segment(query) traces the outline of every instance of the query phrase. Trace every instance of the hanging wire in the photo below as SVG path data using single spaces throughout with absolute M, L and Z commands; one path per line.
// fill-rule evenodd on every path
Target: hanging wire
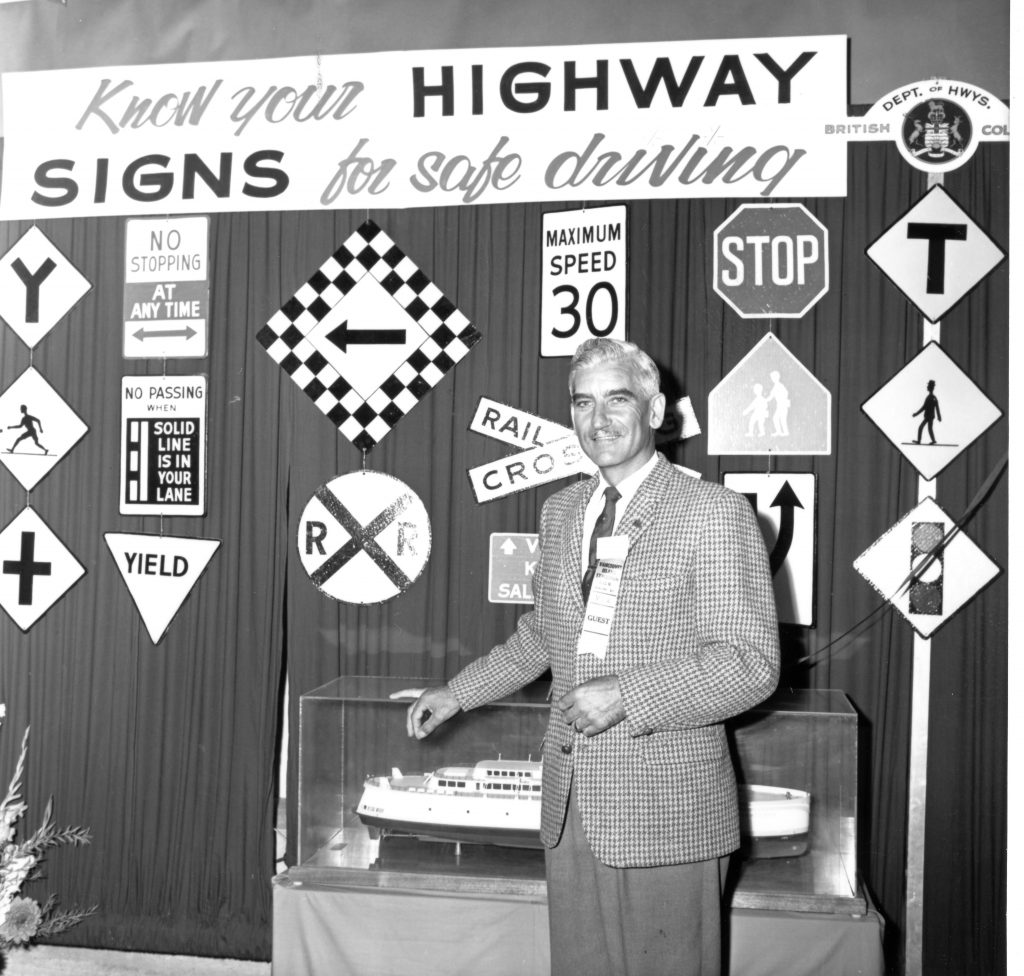
M 917 580 L 921 579 L 936 559 L 940 558 L 944 549 L 972 518 L 991 493 L 1008 464 L 1008 452 L 1006 452 L 986 478 L 959 519 L 955 520 L 940 542 L 917 567 L 913 568 L 891 597 L 879 605 L 841 634 L 813 652 L 800 658 L 786 667 L 813 666 L 832 648 L 863 627 L 881 610 L 891 610 L 893 601 L 903 594 Z

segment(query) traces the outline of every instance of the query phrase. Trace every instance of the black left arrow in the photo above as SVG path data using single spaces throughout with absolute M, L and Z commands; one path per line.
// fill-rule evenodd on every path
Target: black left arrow
M 772 503 L 769 507 L 780 507 L 780 523 L 778 537 L 769 558 L 770 571 L 773 577 L 785 561 L 792 544 L 794 525 L 794 508 L 804 508 L 787 479 Z
M 406 329 L 391 330 L 379 329 L 350 329 L 346 319 L 326 336 L 345 353 L 348 345 L 381 345 L 404 344 L 406 340 Z

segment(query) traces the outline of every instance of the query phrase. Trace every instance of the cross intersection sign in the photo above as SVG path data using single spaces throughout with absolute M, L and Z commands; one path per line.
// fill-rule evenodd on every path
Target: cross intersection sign
M 469 351 L 482 336 L 452 302 L 373 221 L 367 220 L 316 272 L 257 334 L 257 340 L 303 391 L 351 442 L 364 451 L 373 448 Z
M 69 452 L 88 430 L 86 425 L 34 367 L 30 366 L 0 397 L 0 424 L 3 436 L 0 460 L 26 490 L 30 491 Z
M 320 592 L 338 601 L 360 604 L 381 603 L 406 591 L 421 573 L 429 557 L 431 541 L 429 517 L 421 501 L 408 486 L 394 477 L 376 472 L 363 471 L 340 476 L 321 486 L 307 504 L 299 520 L 297 539 L 300 562 Z
M 91 284 L 38 227 L 32 226 L 0 259 L 0 315 L 30 349 L 34 348 L 91 288 Z
M 22 630 L 27 632 L 85 573 L 85 569 L 33 509 L 26 506 L 0 533 L 0 606 Z

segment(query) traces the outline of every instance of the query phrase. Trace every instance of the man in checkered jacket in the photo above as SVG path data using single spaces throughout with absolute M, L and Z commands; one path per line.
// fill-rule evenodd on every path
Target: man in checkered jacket
M 581 344 L 569 368 L 573 426 L 583 450 L 597 464 L 600 474 L 553 494 L 542 510 L 534 609 L 522 616 L 512 637 L 463 669 L 445 686 L 428 690 L 408 709 L 408 734 L 421 739 L 454 714 L 503 697 L 551 670 L 553 703 L 545 742 L 541 837 L 546 849 L 552 974 L 713 976 L 720 971 L 720 902 L 728 857 L 739 845 L 737 792 L 723 722 L 764 700 L 778 684 L 778 629 L 767 556 L 753 510 L 745 498 L 723 487 L 686 476 L 655 451 L 655 432 L 663 420 L 665 402 L 656 365 L 635 344 L 593 338 Z M 610 631 L 581 639 L 593 550 L 623 562 L 617 588 L 607 563 L 598 567 L 604 604 L 612 603 Z M 610 532 L 613 537 L 590 547 L 584 540 Z

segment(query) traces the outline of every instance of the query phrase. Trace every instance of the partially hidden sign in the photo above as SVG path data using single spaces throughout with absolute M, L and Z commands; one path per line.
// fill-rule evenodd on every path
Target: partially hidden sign
M 597 467 L 584 453 L 572 428 L 560 425 L 482 396 L 470 425 L 470 430 L 503 442 L 519 446 L 523 444 L 532 445 L 508 457 L 469 469 L 467 473 L 477 502 L 483 503 L 573 475 L 596 473 Z
M 122 515 L 202 516 L 206 512 L 207 377 L 203 375 L 186 376 L 127 376 L 122 378 L 121 399 L 121 457 L 119 509 Z
M 342 602 L 357 604 L 377 604 L 404 593 L 420 575 L 428 560 L 431 546 L 430 520 L 423 503 L 408 485 L 389 475 L 368 471 L 340 475 L 318 488 L 299 518 L 297 536 L 298 554 L 303 567 L 316 587 L 325 595 Z
M 206 357 L 208 350 L 209 284 L 208 244 L 210 219 L 205 216 L 131 219 L 125 221 L 124 358 L 187 358 Z
M 357 447 L 365 451 L 376 445 L 417 405 L 470 350 L 482 335 L 414 262 L 371 220 L 366 220 L 257 333 L 257 340 L 326 417 Z
M 489 545 L 488 599 L 491 603 L 514 604 L 530 604 L 534 603 L 533 580 L 539 557 L 539 535 L 535 533 L 491 533 Z
M 166 536 L 142 533 L 106 533 L 104 538 L 127 588 L 134 601 L 153 644 L 160 644 L 172 621 L 204 572 L 221 543 L 217 540 Z

